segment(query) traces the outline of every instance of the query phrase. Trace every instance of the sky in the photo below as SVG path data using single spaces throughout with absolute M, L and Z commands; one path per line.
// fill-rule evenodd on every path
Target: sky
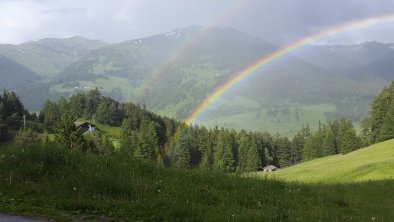
M 274 44 L 282 45 L 332 26 L 356 19 L 387 14 L 394 14 L 394 0 L 331 0 L 327 1 L 315 0 L 158 0 L 33 0 L 0 0 L 0 43 L 16 44 L 48 37 L 69 37 L 77 35 L 109 42 L 118 42 L 166 32 L 191 25 L 232 27 L 239 30 L 259 37 Z M 343 33 L 321 40 L 327 43 L 353 44 L 368 41 L 394 42 L 394 24 L 388 23 L 370 27 L 366 29 Z

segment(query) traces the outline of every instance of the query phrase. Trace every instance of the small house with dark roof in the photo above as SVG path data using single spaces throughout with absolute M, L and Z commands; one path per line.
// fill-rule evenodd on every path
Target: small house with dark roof
M 75 124 L 75 126 L 83 128 L 85 131 L 86 132 L 94 132 L 95 130 L 96 125 L 93 124 L 86 121 L 82 122 L 76 121 L 78 122 L 73 123 Z
M 266 172 L 270 172 L 278 170 L 278 168 L 276 166 L 272 165 L 268 165 L 262 169 L 264 170 L 262 171 Z

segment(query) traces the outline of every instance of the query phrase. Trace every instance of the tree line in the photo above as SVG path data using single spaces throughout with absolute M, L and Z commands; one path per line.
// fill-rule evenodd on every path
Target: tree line
M 230 172 L 246 172 L 260 170 L 263 166 L 271 164 L 280 167 L 285 167 L 309 160 L 335 154 L 345 154 L 372 143 L 394 138 L 394 95 L 394 83 L 387 87 L 373 101 L 370 114 L 364 121 L 361 136 L 357 134 L 351 120 L 341 119 L 320 124 L 317 132 L 311 132 L 308 124 L 304 125 L 292 138 L 266 132 L 247 131 L 243 130 L 238 132 L 234 130 L 216 127 L 211 129 L 196 125 L 189 125 L 171 118 L 161 116 L 148 111 L 142 106 L 127 102 L 123 103 L 102 95 L 98 89 L 83 93 L 76 94 L 67 99 L 63 97 L 55 102 L 47 100 L 38 116 L 27 112 L 15 93 L 4 91 L 0 101 L 0 137 L 14 122 L 12 116 L 17 116 L 19 120 L 22 115 L 27 115 L 29 120 L 34 123 L 30 129 L 18 132 L 14 139 L 21 144 L 31 143 L 40 141 L 29 141 L 29 138 L 39 138 L 37 131 L 41 132 L 41 143 L 48 144 L 48 134 L 55 134 L 56 142 L 64 144 L 71 149 L 79 149 L 100 154 L 110 154 L 114 152 L 122 152 L 131 157 L 169 166 L 188 169 L 199 168 Z M 121 128 L 120 143 L 120 149 L 116 151 L 109 137 L 98 132 L 90 134 L 85 133 L 75 126 L 74 122 L 81 117 L 112 126 L 117 126 Z
M 248 132 L 244 130 L 238 131 L 215 127 L 211 129 L 196 125 L 186 125 L 185 123 L 151 113 L 140 106 L 132 103 L 121 103 L 109 97 L 102 96 L 98 89 L 89 92 L 76 94 L 69 99 L 62 98 L 56 102 L 47 101 L 39 115 L 39 119 L 49 131 L 61 117 L 61 113 L 95 120 L 100 123 L 121 127 L 121 146 L 120 151 L 132 157 L 182 168 L 203 168 L 229 172 L 242 171 L 257 171 L 266 165 L 271 164 L 281 167 L 293 165 L 302 161 L 329 155 L 341 153 L 346 153 L 361 147 L 361 139 L 357 136 L 351 121 L 343 119 L 321 125 L 318 132 L 312 133 L 307 125 L 303 126 L 297 134 L 290 139 L 279 134 L 272 135 L 267 132 Z M 349 143 L 354 144 L 349 147 L 345 145 Z

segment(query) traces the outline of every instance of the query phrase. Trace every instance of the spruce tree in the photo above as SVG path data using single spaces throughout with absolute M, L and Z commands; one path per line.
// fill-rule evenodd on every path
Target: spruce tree
M 135 151 L 135 156 L 142 159 L 152 161 L 156 161 L 158 157 L 159 154 L 158 139 L 156 131 L 154 122 L 145 119 L 145 120 L 142 121 L 140 130 L 138 134 L 138 146 L 136 150 Z
M 204 143 L 205 141 L 205 147 L 206 147 L 202 154 L 202 159 L 200 165 L 201 168 L 204 169 L 213 169 L 214 157 L 214 152 L 213 150 L 215 146 L 217 138 L 216 137 L 216 133 L 215 133 L 211 130 L 207 132 L 207 134 L 202 138 L 205 138 Z
M 323 142 L 321 146 L 322 146 L 322 154 L 323 156 L 327 156 L 336 154 L 336 147 L 334 134 L 330 126 L 328 124 L 323 131 Z
M 174 165 L 178 168 L 184 169 L 188 169 L 191 168 L 191 162 L 190 145 L 188 142 L 186 131 L 186 133 L 180 137 L 178 141 L 175 145 L 174 150 L 176 152 L 175 155 L 176 156 Z
M 380 129 L 379 133 L 376 137 L 378 142 L 387 140 L 392 139 L 394 138 L 394 103 L 392 103 L 383 121 L 382 127 Z
M 367 123 L 364 126 L 364 131 L 369 132 L 370 137 L 369 141 L 372 143 L 379 141 L 382 137 L 379 135 L 388 111 L 389 111 L 390 107 L 394 101 L 394 81 L 392 81 L 389 87 L 387 87 L 381 91 L 381 93 L 375 97 L 371 105 L 371 111 L 368 117 L 370 119 L 367 121 L 363 123 Z
M 360 138 L 358 138 L 354 129 L 348 129 L 344 134 L 341 143 L 341 148 L 342 154 L 346 154 L 355 150 L 359 149 L 361 146 L 361 142 Z
M 221 171 L 228 172 L 234 172 L 235 170 L 235 164 L 236 162 L 234 156 L 232 142 L 230 138 L 229 132 L 223 129 L 219 131 L 217 142 L 214 152 L 214 169 Z
M 283 167 L 291 165 L 291 144 L 287 137 L 282 137 L 278 139 L 277 143 L 277 147 L 278 165 L 281 167 Z
M 248 157 L 248 151 L 250 144 L 250 139 L 247 135 L 245 131 L 242 130 L 239 134 L 238 156 L 237 170 L 241 171 L 241 172 L 246 170 L 246 168 Z
M 321 148 L 322 142 L 322 136 L 320 132 L 316 132 L 316 133 L 311 135 L 311 136 L 306 139 L 303 151 L 303 157 L 302 155 L 303 160 L 309 160 L 317 158 L 322 157 L 322 152 Z
M 247 157 L 245 167 L 245 171 L 251 172 L 258 171 L 260 168 L 261 170 L 261 160 L 259 155 L 258 148 L 255 141 L 253 140 L 249 140 L 248 145 L 247 153 Z
M 75 124 L 76 118 L 73 116 L 69 114 L 64 114 L 66 115 L 61 116 L 60 120 L 56 123 L 54 129 L 56 140 L 60 143 L 66 145 L 69 149 L 73 150 L 80 149 L 85 145 L 85 141 L 83 136 L 84 130 L 80 127 L 75 126 Z
M 310 131 L 308 123 L 307 125 L 302 127 L 300 131 L 294 136 L 291 142 L 291 165 L 295 164 L 301 161 L 302 159 L 302 152 L 304 148 L 305 142 L 305 141 L 309 136 L 310 138 Z

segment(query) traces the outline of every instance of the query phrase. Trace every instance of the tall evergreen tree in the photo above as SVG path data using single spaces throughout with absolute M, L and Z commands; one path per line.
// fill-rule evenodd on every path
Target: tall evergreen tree
M 81 127 L 77 127 L 75 124 L 76 118 L 73 116 L 69 114 L 64 114 L 66 115 L 61 116 L 60 120 L 57 122 L 55 124 L 54 130 L 56 139 L 58 142 L 65 145 L 72 150 L 80 149 L 84 147 L 85 143 L 85 141 L 83 135 L 84 131 Z
M 310 137 L 311 134 L 310 129 L 308 123 L 307 125 L 302 127 L 300 131 L 294 136 L 291 142 L 291 163 L 292 165 L 297 163 L 301 161 L 302 159 L 302 152 L 304 148 L 305 142 L 306 139 Z
M 175 166 L 182 169 L 187 169 L 191 168 L 191 160 L 190 145 L 188 142 L 188 133 L 186 130 L 180 137 L 173 149 L 173 153 L 174 166 Z
M 344 134 L 341 143 L 341 150 L 342 154 L 346 154 L 355 150 L 359 149 L 361 145 L 361 139 L 357 137 L 356 133 L 354 129 L 348 129 Z
M 316 158 L 322 157 L 322 152 L 321 148 L 322 142 L 322 136 L 320 132 L 316 132 L 316 133 L 311 135 L 310 137 L 306 139 L 303 151 L 303 160 L 310 160 Z
M 276 142 L 277 153 L 278 159 L 278 165 L 281 167 L 283 167 L 291 165 L 291 144 L 287 137 L 279 137 Z
M 364 122 L 364 131 L 368 132 L 369 136 L 370 136 L 369 140 L 372 144 L 380 140 L 381 138 L 380 134 L 386 115 L 394 101 L 394 81 L 392 81 L 390 85 L 381 91 L 381 93 L 375 97 L 371 105 L 371 110 L 367 121 Z
M 235 171 L 235 167 L 236 161 L 234 156 L 232 142 L 230 138 L 229 132 L 224 130 L 225 129 L 221 129 L 219 132 L 216 146 L 214 152 L 214 169 L 221 171 L 228 172 L 233 172 Z
M 241 171 L 245 171 L 246 169 L 247 162 L 248 158 L 248 152 L 250 144 L 250 139 L 244 130 L 243 130 L 239 133 L 238 144 L 238 153 L 237 170 Z
M 152 122 L 148 120 L 142 120 L 140 130 L 138 134 L 138 146 L 136 150 L 135 151 L 135 156 L 146 160 L 153 161 L 157 161 L 158 159 L 159 151 L 157 134 L 155 128 L 155 124 Z
M 260 168 L 261 170 L 261 161 L 256 143 L 253 139 L 250 139 L 249 142 L 247 152 L 247 157 L 245 166 L 245 170 L 249 172 L 258 171 Z
M 321 147 L 322 145 L 322 156 L 325 156 L 332 155 L 336 154 L 336 147 L 334 134 L 330 126 L 331 125 L 327 125 L 323 131 L 323 141 Z
M 214 149 L 216 142 L 216 137 L 215 133 L 211 130 L 210 131 L 206 131 L 203 135 L 202 138 L 204 141 L 204 147 L 205 147 L 202 153 L 202 157 L 201 161 L 200 166 L 202 169 L 212 169 L 213 167 L 214 159 L 213 155 L 214 155 L 213 147 Z
M 376 137 L 376 140 L 379 141 L 383 141 L 387 140 L 392 139 L 394 138 L 394 103 L 392 103 L 385 117 L 381 128 L 380 129 L 379 133 Z

